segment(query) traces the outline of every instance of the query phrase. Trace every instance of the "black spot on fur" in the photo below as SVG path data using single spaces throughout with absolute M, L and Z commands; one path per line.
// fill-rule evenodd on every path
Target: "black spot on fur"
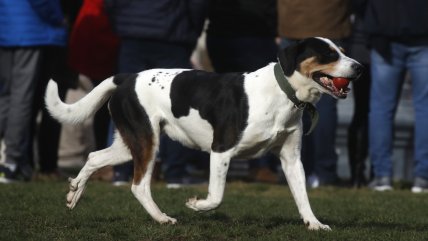
M 334 62 L 339 59 L 339 54 L 336 50 L 332 49 L 328 43 L 322 40 L 315 38 L 308 38 L 293 44 L 278 52 L 278 56 L 281 66 L 286 76 L 291 76 L 295 70 L 299 70 L 300 63 L 307 59 L 314 56 L 319 64 L 326 64 Z
M 148 117 L 144 109 L 141 105 L 136 94 L 135 90 L 135 86 L 136 78 L 133 79 L 129 78 L 128 80 L 118 87 L 116 91 L 113 94 L 109 103 L 109 108 L 114 122 L 117 128 L 125 133 L 130 136 L 137 136 L 142 135 L 147 136 L 152 135 L 151 125 L 150 125 Z
M 241 135 L 247 124 L 248 112 L 248 101 L 247 96 L 244 90 L 244 76 L 240 73 L 218 74 L 195 70 L 179 73 L 172 81 L 170 94 L 172 106 L 172 112 L 176 118 L 189 115 L 190 108 L 198 110 L 201 117 L 209 122 L 214 130 L 214 137 L 212 145 L 213 150 L 219 152 L 223 152 L 236 145 L 241 137 Z
M 132 73 L 131 74 L 125 73 L 121 73 L 123 74 L 118 74 L 114 76 L 113 81 L 113 83 L 119 86 L 120 85 L 126 81 L 129 80 L 131 80 L 135 81 L 136 77 L 137 79 L 138 74 Z
M 154 76 L 151 81 L 154 82 L 156 81 L 156 78 Z

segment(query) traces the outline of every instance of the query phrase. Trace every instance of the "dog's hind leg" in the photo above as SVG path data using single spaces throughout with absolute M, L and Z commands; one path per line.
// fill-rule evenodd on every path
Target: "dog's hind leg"
M 280 152 L 281 165 L 287 179 L 288 184 L 293 196 L 297 206 L 299 212 L 304 222 L 308 229 L 313 230 L 317 230 L 321 229 L 326 230 L 331 230 L 329 226 L 323 224 L 316 218 L 311 209 L 306 189 L 305 176 L 303 166 L 301 162 L 300 155 L 301 137 L 301 133 L 297 132 L 291 133 L 287 138 Z
M 89 154 L 88 159 L 86 163 L 79 173 L 77 177 L 73 179 L 70 178 L 70 182 L 69 191 L 67 195 L 67 207 L 73 209 L 79 200 L 85 189 L 87 181 L 92 174 L 99 169 L 105 166 L 110 165 L 115 165 L 123 163 L 132 159 L 130 152 L 124 144 L 120 136 L 116 134 L 116 137 L 112 145 L 105 149 L 99 151 L 93 152 Z
M 133 154 L 134 160 L 134 176 L 133 183 L 131 188 L 132 192 L 137 199 L 143 206 L 153 219 L 162 224 L 167 223 L 174 224 L 178 221 L 173 218 L 162 212 L 154 201 L 151 194 L 151 187 L 150 187 L 155 160 L 155 156 L 159 146 L 159 133 L 160 131 L 158 127 L 153 127 L 153 135 L 150 137 L 148 136 L 140 142 L 141 147 L 136 147 L 133 145 L 129 146 Z M 155 123 L 157 122 L 153 121 Z
M 228 172 L 231 155 L 231 151 L 221 153 L 217 153 L 212 151 L 210 157 L 210 172 L 208 192 L 207 198 L 198 200 L 197 197 L 191 198 L 187 201 L 186 206 L 194 210 L 199 211 L 206 211 L 214 209 L 218 207 L 221 203 L 223 198 L 226 181 L 227 172 Z

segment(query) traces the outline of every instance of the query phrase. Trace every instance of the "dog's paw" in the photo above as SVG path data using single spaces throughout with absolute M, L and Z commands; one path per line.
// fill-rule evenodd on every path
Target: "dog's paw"
M 213 210 L 217 208 L 218 208 L 221 203 L 221 200 L 203 199 L 199 199 L 196 197 L 192 197 L 194 198 L 190 198 L 186 203 L 186 206 L 191 209 L 202 212 Z
M 196 205 L 198 201 L 198 199 L 195 195 L 195 197 L 189 198 L 187 202 L 186 201 L 186 205 L 187 207 L 196 211 L 200 211 L 199 210 Z
M 305 221 L 305 224 L 309 230 L 322 230 L 331 231 L 331 228 L 327 225 L 322 224 L 322 223 L 317 220 L 313 221 Z
M 161 224 L 171 224 L 173 225 L 177 223 L 177 220 L 174 218 L 170 217 L 164 213 L 156 220 Z
M 76 205 L 80 198 L 86 186 L 84 182 L 80 182 L 79 180 L 75 179 L 69 178 L 70 185 L 69 186 L 69 191 L 66 196 L 66 205 L 69 209 L 73 209 Z

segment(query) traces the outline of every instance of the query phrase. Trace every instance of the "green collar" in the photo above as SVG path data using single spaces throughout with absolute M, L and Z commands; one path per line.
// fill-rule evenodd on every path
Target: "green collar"
M 304 135 L 308 135 L 312 132 L 316 125 L 318 121 L 319 117 L 319 115 L 316 109 L 311 103 L 307 102 L 300 101 L 296 96 L 296 92 L 295 91 L 285 76 L 285 75 L 280 64 L 276 63 L 274 66 L 274 73 L 278 84 L 282 91 L 286 93 L 287 97 L 294 103 L 295 107 L 299 109 L 300 110 L 306 110 L 310 116 L 311 120 L 311 126 L 307 133 Z

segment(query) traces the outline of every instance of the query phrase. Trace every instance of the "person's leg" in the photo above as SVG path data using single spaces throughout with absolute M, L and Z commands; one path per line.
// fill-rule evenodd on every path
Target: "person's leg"
M 348 135 L 347 139 L 348 155 L 351 172 L 351 184 L 357 187 L 359 187 L 366 184 L 366 179 L 364 175 L 365 167 L 365 161 L 368 155 L 368 124 L 369 102 L 370 84 L 371 80 L 370 73 L 370 65 L 365 62 L 365 70 L 360 78 L 353 83 L 352 88 L 354 99 L 354 113 L 350 124 L 348 128 Z
M 38 131 L 37 139 L 38 147 L 38 153 L 40 169 L 40 173 L 45 174 L 54 174 L 54 178 L 58 178 L 58 153 L 61 128 L 61 124 L 52 117 L 47 110 L 44 104 L 44 95 L 47 84 L 50 79 L 54 79 L 59 84 L 59 95 L 61 99 L 65 98 L 67 90 L 73 82 L 76 82 L 77 74 L 73 73 L 67 66 L 66 59 L 66 48 L 62 47 L 56 47 L 52 46 L 43 48 L 41 69 L 38 77 L 33 110 L 33 129 L 36 125 L 36 117 L 41 109 L 41 119 Z
M 10 91 L 12 79 L 13 54 L 13 50 L 9 48 L 0 48 L 0 139 L 3 140 L 3 139 L 7 125 L 8 114 L 10 106 Z
M 335 145 L 337 121 L 337 100 L 329 95 L 323 95 L 320 100 L 316 105 L 319 113 L 319 117 L 318 126 L 314 130 L 313 135 L 314 144 L 313 148 L 314 152 L 314 172 L 320 180 L 321 184 L 331 184 L 337 182 L 337 171 L 336 173 L 337 155 Z
M 392 156 L 393 134 L 393 126 L 394 118 L 400 94 L 401 87 L 405 75 L 403 62 L 404 58 L 399 48 L 392 47 L 392 60 L 388 61 L 382 57 L 379 53 L 374 50 L 371 51 L 371 76 L 372 80 L 371 84 L 370 97 L 369 128 L 369 151 L 375 177 L 377 178 L 392 177 Z
M 421 47 L 409 47 L 409 53 L 407 61 L 407 67 L 410 72 L 412 82 L 413 98 L 415 113 L 414 159 L 415 160 L 414 175 L 416 177 L 422 178 L 428 181 L 428 104 L 428 84 L 427 80 L 428 72 L 428 47 L 425 46 Z
M 39 68 L 40 50 L 36 48 L 18 48 L 13 50 L 13 64 L 11 67 L 10 77 L 11 79 L 9 93 L 10 98 L 9 105 L 9 110 L 7 114 L 6 128 L 4 131 L 4 140 L 6 147 L 5 156 L 6 154 L 6 161 L 13 171 L 18 170 L 21 172 L 25 171 L 25 179 L 29 179 L 31 176 L 31 166 L 29 162 L 29 148 L 30 142 L 28 140 L 32 139 L 29 135 L 30 131 L 32 107 L 35 85 L 35 77 Z

